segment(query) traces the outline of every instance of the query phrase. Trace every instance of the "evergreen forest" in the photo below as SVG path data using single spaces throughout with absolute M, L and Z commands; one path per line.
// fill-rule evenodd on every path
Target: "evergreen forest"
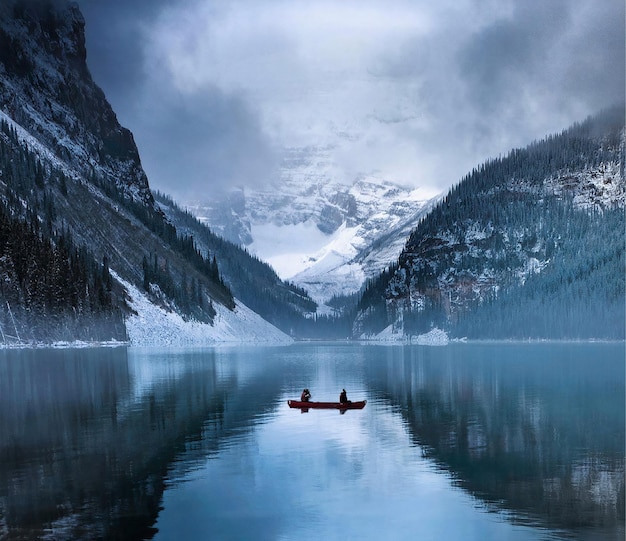
M 326 336 L 327 332 L 315 330 L 321 327 L 314 324 L 318 318 L 314 316 L 317 306 L 305 290 L 291 283 L 281 280 L 271 266 L 251 254 L 245 249 L 217 235 L 190 213 L 180 208 L 171 197 L 157 191 L 154 197 L 176 228 L 192 238 L 207 258 L 216 258 L 220 261 L 226 284 L 237 298 L 262 317 L 288 334 L 299 337 L 305 336 L 312 337 L 320 334 Z
M 79 340 L 95 341 L 127 339 L 124 320 L 129 313 L 123 290 L 112 277 L 109 270 L 109 256 L 120 257 L 119 251 L 96 254 L 81 232 L 81 240 L 71 231 L 77 227 L 67 209 L 80 202 L 71 200 L 78 191 L 69 189 L 78 182 L 51 163 L 43 163 L 21 140 L 13 127 L 3 120 L 0 124 L 0 228 L 0 268 L 2 282 L 0 286 L 0 338 L 5 342 L 43 342 Z M 172 269 L 167 258 L 152 252 L 145 253 L 141 285 L 156 301 L 176 309 L 186 318 L 210 323 L 215 314 L 212 298 L 231 308 L 235 306 L 232 293 L 224 282 L 216 260 L 203 257 L 191 237 L 180 235 L 156 206 L 150 207 L 129 197 L 113 183 L 94 174 L 89 182 L 156 235 L 167 249 L 185 263 Z

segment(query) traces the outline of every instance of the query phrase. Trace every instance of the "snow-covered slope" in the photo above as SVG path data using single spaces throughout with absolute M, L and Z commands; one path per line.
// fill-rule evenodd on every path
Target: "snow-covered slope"
M 292 149 L 283 166 L 280 180 L 271 186 L 257 189 L 240 189 L 209 199 L 187 202 L 188 209 L 214 230 L 230 240 L 244 245 L 261 259 L 270 263 L 283 279 L 287 279 L 306 289 L 317 302 L 324 303 L 334 295 L 355 293 L 369 277 L 373 277 L 397 258 L 410 231 L 430 207 L 431 195 L 419 189 L 410 189 L 373 176 L 362 177 L 349 182 L 334 180 L 332 167 L 327 161 L 328 149 L 320 148 Z
M 291 338 L 267 322 L 240 302 L 236 301 L 236 308 L 231 311 L 220 305 L 216 306 L 217 314 L 212 325 L 183 319 L 178 313 L 166 310 L 152 303 L 145 294 L 133 285 L 115 276 L 125 288 L 129 296 L 128 303 L 135 313 L 127 319 L 126 324 L 130 343 L 134 346 L 184 347 L 189 346 L 203 346 L 228 343 L 281 344 L 292 343 Z

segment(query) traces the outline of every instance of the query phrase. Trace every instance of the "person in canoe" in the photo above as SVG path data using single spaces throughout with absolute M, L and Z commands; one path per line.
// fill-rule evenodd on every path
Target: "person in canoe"
M 339 402 L 343 404 L 348 403 L 350 402 L 347 397 L 347 394 L 345 389 L 342 389 L 342 391 L 340 394 L 339 398 Z
M 301 397 L 301 401 L 304 402 L 309 402 L 311 397 L 311 393 L 309 392 L 308 388 L 305 388 L 302 392 Z

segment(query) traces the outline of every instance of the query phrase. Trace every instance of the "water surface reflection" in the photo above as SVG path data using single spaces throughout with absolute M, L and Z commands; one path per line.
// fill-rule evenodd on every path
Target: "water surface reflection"
M 453 345 L 445 348 L 364 346 L 340 344 L 299 345 L 275 348 L 242 348 L 180 351 L 108 349 L 0 352 L 0 537 L 11 539 L 242 539 L 253 529 L 255 539 L 296 539 L 314 530 L 319 538 L 421 539 L 624 539 L 624 377 L 623 345 Z M 366 408 L 341 415 L 336 411 L 311 411 L 306 414 L 287 408 L 286 399 L 298 397 L 302 387 L 310 387 L 316 400 L 334 400 L 343 386 L 353 399 L 368 399 Z
M 180 353 L 128 351 L 120 349 L 27 351 L 1 352 L 0 364 L 0 532 L 10 538 L 97 539 L 140 539 L 152 537 L 166 479 L 175 463 L 180 476 L 193 468 L 197 456 L 204 457 L 215 450 L 224 422 L 224 403 L 229 393 L 235 395 L 240 377 L 235 367 L 220 366 L 213 351 Z M 241 410 L 227 428 L 234 431 L 238 425 L 250 426 L 250 415 Z M 174 459 L 182 453 L 187 454 L 185 464 Z M 268 397 L 262 391 L 258 396 L 261 401 Z

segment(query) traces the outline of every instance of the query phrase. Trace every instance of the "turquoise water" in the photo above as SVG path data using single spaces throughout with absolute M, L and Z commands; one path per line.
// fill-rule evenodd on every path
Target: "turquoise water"
M 223 539 L 286 540 L 314 537 L 318 539 L 603 540 L 624 539 L 624 344 L 455 344 L 444 347 L 397 347 L 345 344 L 298 344 L 286 347 L 177 350 L 97 349 L 0 353 L 0 537 L 8 539 Z M 292 410 L 286 405 L 307 386 L 317 401 L 336 400 L 343 387 L 351 400 L 367 399 L 364 410 Z

